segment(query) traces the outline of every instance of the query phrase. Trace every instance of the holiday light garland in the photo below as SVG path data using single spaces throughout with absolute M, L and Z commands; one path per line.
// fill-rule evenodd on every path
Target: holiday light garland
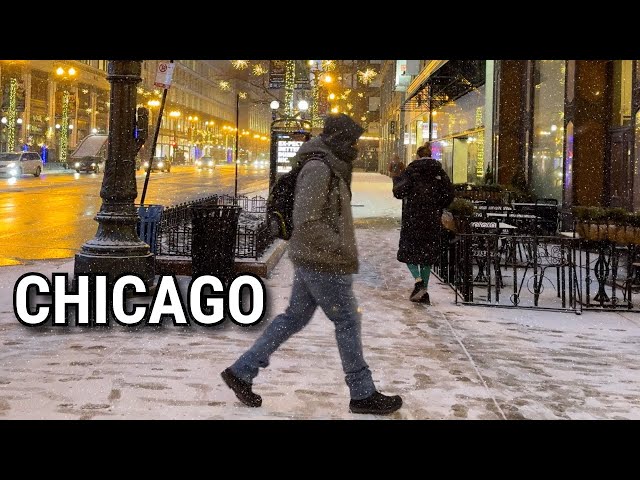
M 293 96 L 295 84 L 295 60 L 286 60 L 285 87 L 285 114 L 289 117 L 293 116 Z
M 320 89 L 318 84 L 319 72 L 316 72 L 313 86 L 312 95 L 311 117 L 312 127 L 317 126 L 319 120 L 318 115 L 318 111 L 319 91 Z
M 67 160 L 68 140 L 68 127 L 69 119 L 68 115 L 69 111 L 69 93 L 66 89 L 63 92 L 62 118 L 60 132 L 60 145 L 59 160 L 63 162 Z
M 8 125 L 7 123 L 8 130 L 7 135 L 8 150 L 11 151 L 15 149 L 16 133 L 16 120 L 17 114 L 16 110 L 17 94 L 17 79 L 11 77 L 10 81 L 9 100 Z

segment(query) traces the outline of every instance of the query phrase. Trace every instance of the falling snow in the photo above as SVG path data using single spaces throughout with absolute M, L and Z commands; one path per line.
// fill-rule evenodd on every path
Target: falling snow
M 420 419 L 640 419 L 640 320 L 638 314 L 587 312 L 580 317 L 574 314 L 456 306 L 451 289 L 432 278 L 431 288 L 432 308 L 408 301 L 413 282 L 406 267 L 395 260 L 399 234 L 400 202 L 391 197 L 391 180 L 379 174 L 355 173 L 353 183 L 353 211 L 356 221 L 361 272 L 355 276 L 354 290 L 361 309 L 364 352 L 378 388 L 384 393 L 403 395 L 404 406 L 389 418 Z M 290 339 L 272 358 L 271 365 L 256 377 L 254 390 L 263 396 L 263 407 L 252 409 L 242 406 L 218 375 L 248 347 L 272 318 L 288 304 L 293 268 L 285 254 L 265 283 L 268 289 L 268 317 L 258 326 L 245 329 L 226 321 L 222 327 L 172 327 L 131 329 L 27 328 L 18 323 L 12 311 L 13 284 L 24 272 L 73 272 L 73 261 L 55 260 L 2 268 L 0 287 L 0 418 L 275 419 L 376 418 L 348 413 L 348 391 L 343 378 L 331 323 L 319 310 L 307 328 Z M 185 290 L 189 278 L 178 277 Z

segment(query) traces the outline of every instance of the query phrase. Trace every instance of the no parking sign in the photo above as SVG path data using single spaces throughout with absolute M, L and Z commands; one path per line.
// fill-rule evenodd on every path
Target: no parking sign
M 154 85 L 158 87 L 167 89 L 171 87 L 172 76 L 175 64 L 173 62 L 165 61 L 159 61 L 158 65 Z

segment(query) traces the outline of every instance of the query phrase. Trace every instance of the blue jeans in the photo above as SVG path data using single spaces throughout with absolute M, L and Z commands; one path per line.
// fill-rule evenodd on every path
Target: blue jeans
M 357 303 L 352 288 L 352 275 L 339 275 L 319 272 L 297 267 L 295 269 L 290 302 L 285 312 L 275 317 L 250 349 L 241 356 L 230 368 L 237 377 L 249 383 L 258 375 L 259 367 L 266 368 L 269 364 L 269 358 L 287 339 L 304 328 L 309 322 L 317 307 L 320 306 L 326 315 L 335 324 L 335 334 L 346 382 L 350 390 L 351 399 L 357 400 L 367 398 L 376 391 L 370 370 L 363 357 L 361 337 L 360 315 L 357 308 Z

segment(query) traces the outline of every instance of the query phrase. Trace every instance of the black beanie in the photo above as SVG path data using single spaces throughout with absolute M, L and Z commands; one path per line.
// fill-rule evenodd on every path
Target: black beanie
M 325 136 L 331 135 L 337 132 L 344 132 L 344 136 L 354 141 L 358 139 L 363 134 L 365 130 L 349 116 L 343 113 L 337 114 L 330 114 L 325 117 L 323 133 Z

